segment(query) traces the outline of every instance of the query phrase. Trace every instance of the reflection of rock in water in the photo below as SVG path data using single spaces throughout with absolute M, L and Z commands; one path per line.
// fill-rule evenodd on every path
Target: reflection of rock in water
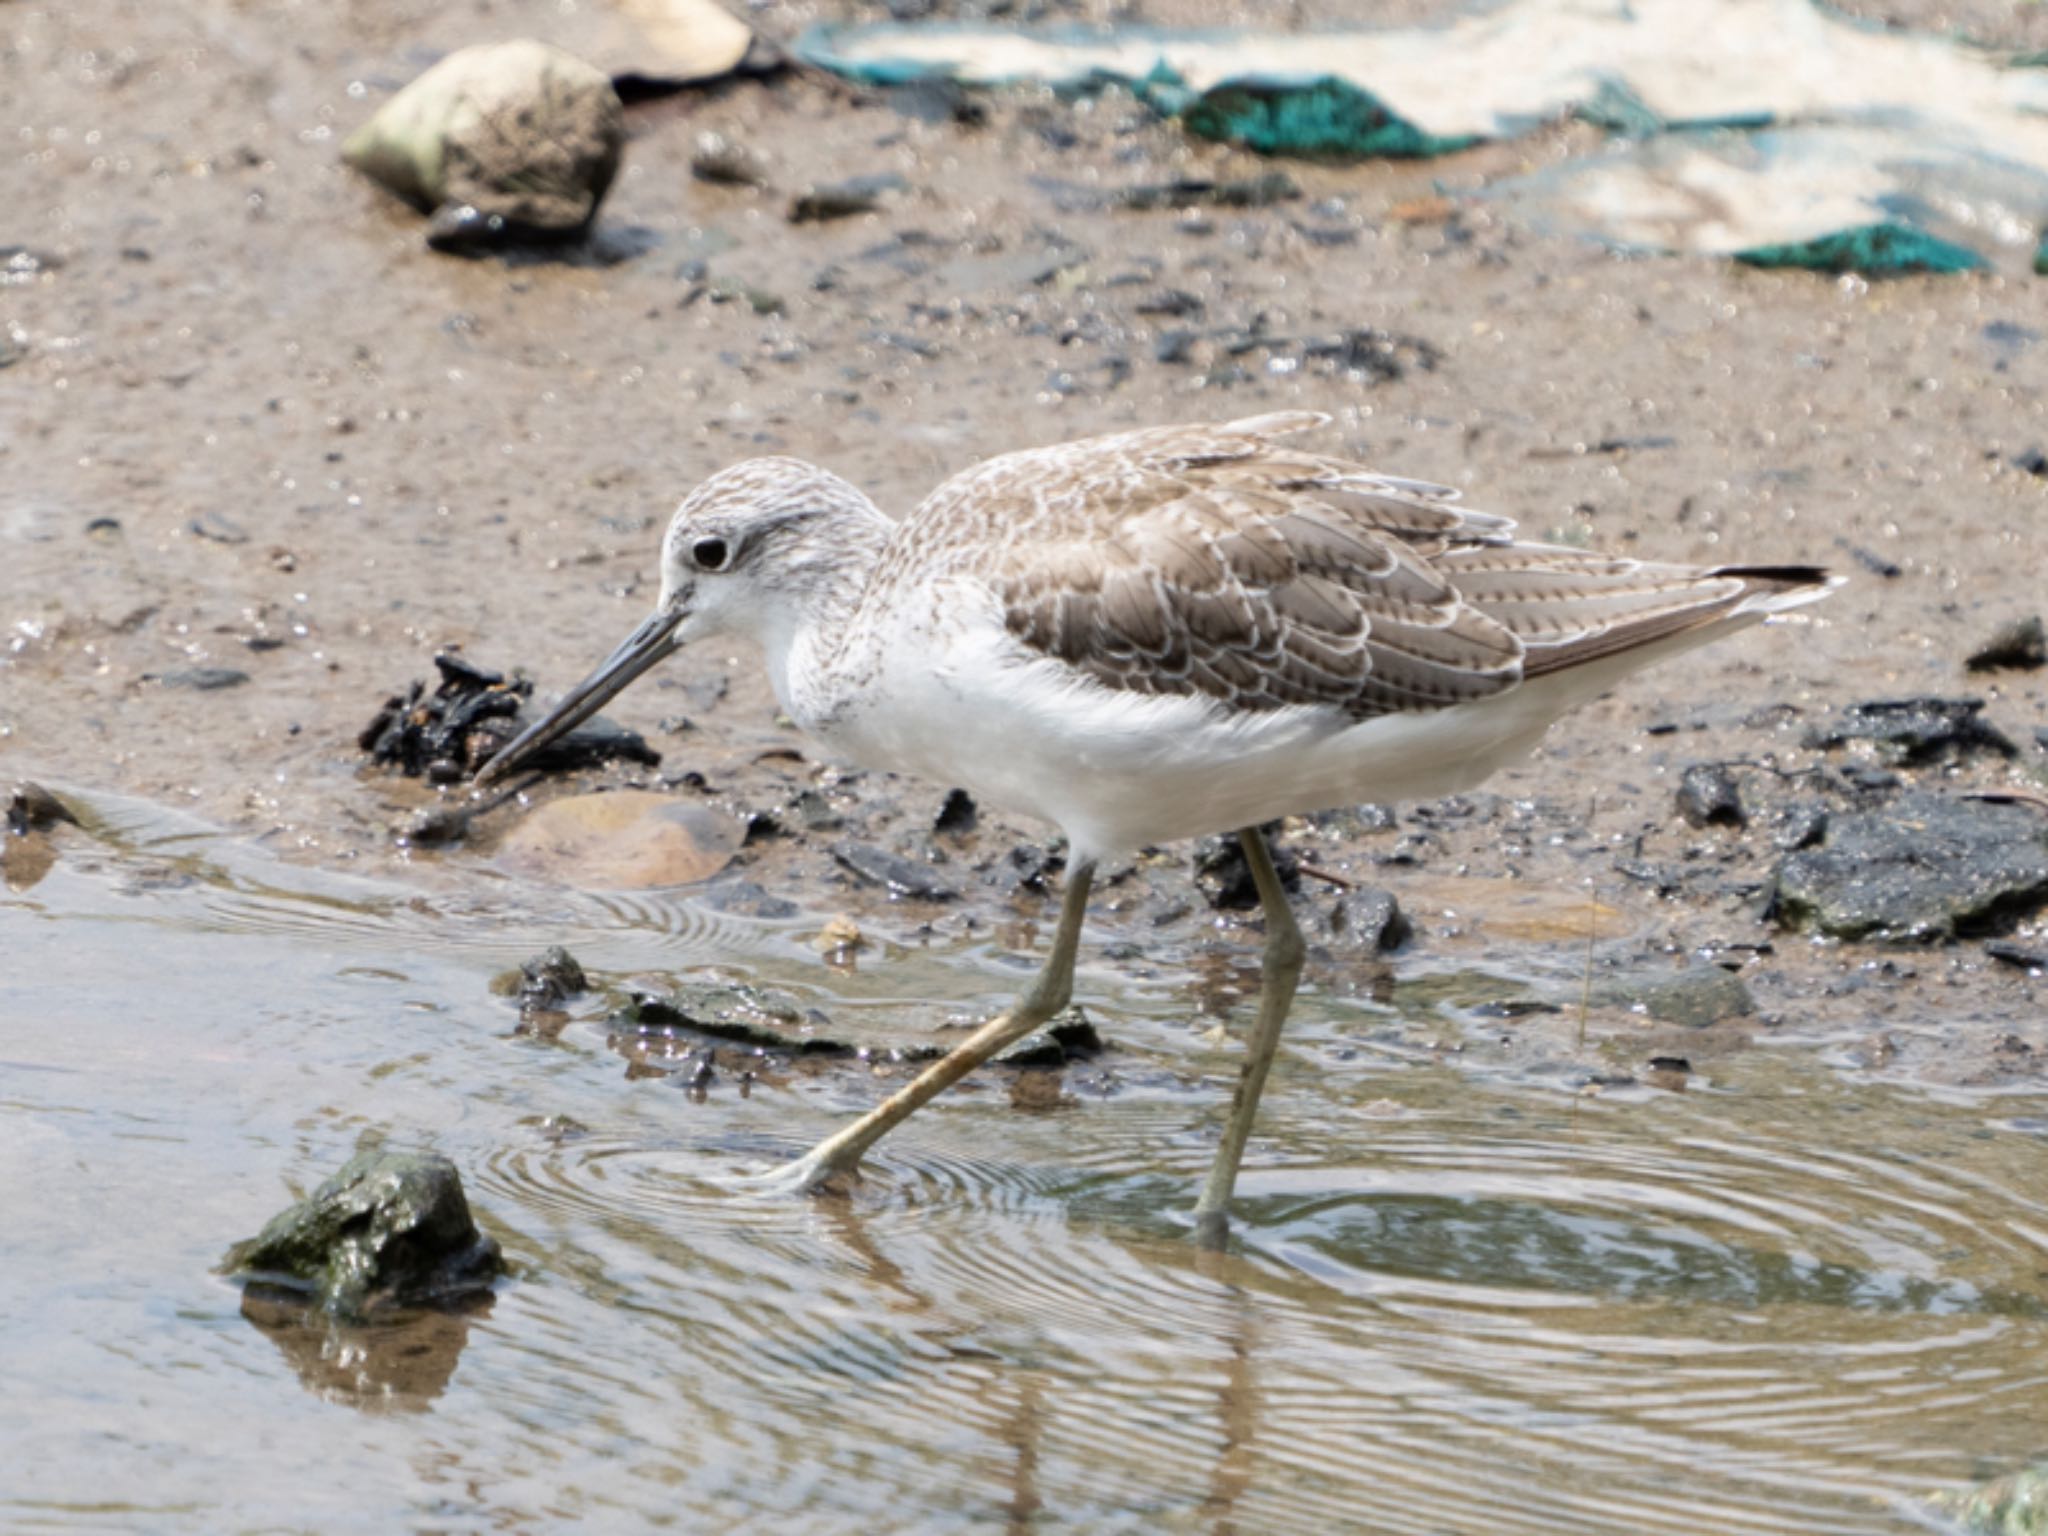
M 272 1287 L 251 1287 L 244 1295 L 241 1314 L 274 1342 L 308 1390 L 326 1400 L 373 1412 L 421 1412 L 447 1389 L 474 1319 L 488 1314 L 493 1298 L 487 1293 L 471 1296 L 457 1308 L 400 1312 L 366 1325 L 340 1325 L 308 1306 L 303 1298 Z

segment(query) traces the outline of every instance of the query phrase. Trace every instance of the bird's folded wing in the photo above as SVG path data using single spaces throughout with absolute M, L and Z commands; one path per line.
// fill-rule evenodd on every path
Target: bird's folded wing
M 1292 448 L 1279 439 L 1323 420 L 1298 411 L 1222 425 L 1153 429 L 1002 456 L 947 482 L 911 519 L 925 539 L 953 543 L 997 595 L 1008 631 L 1021 647 L 1107 687 L 1145 694 L 1199 695 L 1238 711 L 1320 705 L 1357 718 L 1442 707 L 1498 694 L 1530 676 L 1611 654 L 1723 618 L 1752 590 L 1744 573 L 1655 564 L 1515 541 L 1509 520 L 1465 509 L 1446 488 L 1379 475 L 1343 460 Z

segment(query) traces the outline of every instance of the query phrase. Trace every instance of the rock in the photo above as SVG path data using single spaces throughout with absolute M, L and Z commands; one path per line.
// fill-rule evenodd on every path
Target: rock
M 1985 751 L 2009 758 L 2017 753 L 2013 743 L 1980 716 L 1983 699 L 1926 697 L 1897 700 L 1864 702 L 1842 708 L 1833 720 L 1815 725 L 1805 734 L 1804 745 L 1814 749 L 1834 748 L 1852 741 L 1870 742 L 1887 761 L 1900 766 L 1963 759 Z
M 612 4 L 637 29 L 643 44 L 614 71 L 623 79 L 654 81 L 670 87 L 718 79 L 742 67 L 755 43 L 751 29 L 715 0 L 612 0 Z
M 961 788 L 950 789 L 934 821 L 934 830 L 943 833 L 964 833 L 972 830 L 978 821 L 978 808 L 970 795 Z
M 530 39 L 466 48 L 442 60 L 399 92 L 344 144 L 343 157 L 353 168 L 436 217 L 432 242 L 444 250 L 522 239 L 572 237 L 587 229 L 616 173 L 626 138 L 622 105 L 607 75 L 574 56 Z
M 2022 1469 L 1993 1480 L 1968 1493 L 1940 1495 L 1935 1501 L 1945 1514 L 1960 1523 L 1961 1536 L 2048 1536 L 2048 1462 Z
M 59 823 L 79 825 L 78 818 L 50 791 L 38 783 L 24 780 L 15 784 L 8 796 L 5 820 L 8 831 L 16 837 L 25 837 L 32 833 L 44 831 Z
M 889 87 L 886 96 L 888 107 L 902 115 L 924 123 L 950 123 L 969 128 L 982 127 L 988 120 L 988 109 L 980 98 L 956 81 L 937 77 L 923 77 Z
M 1114 206 L 1140 211 L 1205 207 L 1258 208 L 1300 198 L 1303 192 L 1293 178 L 1277 170 L 1248 178 L 1220 181 L 1199 177 L 1182 177 L 1166 182 L 1136 185 L 1117 192 L 1113 198 Z
M 522 676 L 510 679 L 449 652 L 434 657 L 442 680 L 430 696 L 418 680 L 403 695 L 391 695 L 358 737 L 358 746 L 380 764 L 397 767 L 404 775 L 444 777 L 438 765 L 449 764 L 456 779 L 474 772 L 524 727 L 518 716 L 534 685 Z M 621 758 L 657 767 L 662 759 L 639 735 L 598 716 L 576 728 L 529 759 L 526 767 L 539 772 L 569 771 Z
M 455 1165 L 440 1154 L 377 1150 L 358 1154 L 310 1195 L 273 1218 L 256 1237 L 233 1246 L 224 1258 L 219 1271 L 249 1283 L 303 1293 L 313 1307 L 342 1321 L 359 1322 L 382 1308 L 452 1302 L 486 1288 L 505 1270 L 498 1244 L 476 1228 Z
M 24 360 L 30 354 L 26 337 L 20 333 L 0 331 L 0 369 L 6 369 Z
M 818 1021 L 785 995 L 745 984 L 681 983 L 667 996 L 640 995 L 606 1019 L 611 1031 L 644 1034 L 665 1034 L 684 1031 L 759 1049 L 797 1055 L 848 1055 L 855 1049 L 847 1042 L 816 1034 Z
M 236 545 L 248 542 L 250 536 L 244 528 L 233 520 L 216 511 L 207 511 L 191 519 L 187 525 L 188 531 L 197 537 L 222 544 Z
M 760 187 L 767 185 L 768 175 L 760 159 L 749 150 L 720 133 L 707 131 L 698 135 L 690 162 L 691 173 L 696 179 L 716 185 Z
M 959 893 L 941 879 L 931 867 L 867 844 L 843 842 L 831 849 L 834 860 L 864 882 L 885 886 L 893 897 L 938 902 L 953 901 Z
M 790 223 L 826 222 L 871 212 L 879 208 L 885 193 L 904 190 L 909 184 L 902 176 L 892 173 L 881 173 L 813 187 L 795 198 L 786 214 Z
M 2048 632 L 2041 617 L 2037 615 L 2014 620 L 1998 628 L 1987 641 L 1967 658 L 1966 667 L 1971 671 L 2006 669 L 2031 670 L 2048 666 Z
M 1134 311 L 1137 315 L 1176 318 L 1199 317 L 1204 311 L 1205 305 L 1201 298 L 1183 290 L 1169 289 L 1159 291 L 1138 302 Z
M 156 681 L 163 687 L 188 689 L 196 691 L 216 691 L 244 685 L 251 680 L 248 674 L 237 669 L 221 667 L 193 667 L 157 674 L 145 674 L 145 679 Z
M 2048 902 L 2048 817 L 2024 804 L 1998 804 L 1917 792 L 1904 794 L 1882 809 L 1832 817 L 1822 846 L 1790 853 L 1778 871 L 1773 908 L 1782 926 L 1848 939 L 1877 939 L 1898 942 L 1947 940 L 1962 934 L 1997 932 Z
M 769 893 L 758 883 L 742 880 L 718 886 L 704 893 L 699 899 L 716 911 L 732 915 L 769 920 L 781 920 L 796 916 L 800 910 L 796 903 Z
M 1412 935 L 1412 927 L 1392 893 L 1383 889 L 1368 888 L 1345 891 L 1324 913 L 1327 937 L 1333 947 L 1366 954 L 1386 953 L 1396 949 Z
M 693 884 L 710 878 L 725 868 L 741 845 L 743 833 L 739 824 L 720 812 L 653 791 L 626 790 L 553 799 L 530 813 L 506 835 L 500 851 L 501 861 L 525 874 L 586 889 L 642 889 Z
M 1100 1054 L 1106 1048 L 1099 1034 L 1079 1007 L 1072 1007 L 1061 1014 L 1053 1024 L 998 1057 L 995 1064 L 1009 1067 L 1041 1069 L 1062 1067 L 1071 1062 L 1089 1059 Z
M 1828 826 L 1829 812 L 1825 805 L 1814 801 L 1800 801 L 1784 806 L 1776 815 L 1773 839 L 1779 849 L 1788 851 L 1817 845 L 1823 840 Z
M 392 831 L 393 840 L 403 847 L 435 847 L 453 844 L 464 840 L 480 807 L 444 804 L 421 807 L 408 814 Z
M 1677 809 L 1687 823 L 1698 828 L 1713 826 L 1743 826 L 1747 819 L 1738 784 L 1730 771 L 1721 764 L 1694 764 L 1684 771 L 1676 797 Z
M 828 919 L 810 941 L 810 947 L 831 961 L 845 962 L 856 952 L 866 946 L 867 942 L 858 925 L 852 918 L 844 914 L 838 914 Z
M 542 953 L 523 962 L 519 969 L 520 983 L 517 990 L 522 1010 L 552 1009 L 573 996 L 588 989 L 587 977 L 579 962 L 563 946 L 553 946 Z
M 1197 846 L 1194 863 L 1195 879 L 1211 907 L 1218 910 L 1253 910 L 1260 905 L 1259 893 L 1240 841 L 1233 833 L 1203 839 Z M 1284 890 L 1291 894 L 1299 889 L 1300 877 L 1298 856 L 1287 846 L 1274 844 L 1270 836 L 1267 843 Z
M 1985 954 L 1996 961 L 2040 975 L 2048 973 L 2048 946 L 2029 948 L 2007 940 L 1989 940 L 1983 946 Z
M 1715 965 L 1694 965 L 1675 970 L 1649 967 L 1594 978 L 1588 991 L 1588 1000 L 1596 1006 L 1640 1013 L 1658 1022 L 1685 1028 L 1704 1028 L 1727 1019 L 1753 1015 L 1756 1003 L 1744 982 L 1736 974 Z
M 65 266 L 64 259 L 56 254 L 16 244 L 0 245 L 0 287 L 24 286 L 36 283 Z

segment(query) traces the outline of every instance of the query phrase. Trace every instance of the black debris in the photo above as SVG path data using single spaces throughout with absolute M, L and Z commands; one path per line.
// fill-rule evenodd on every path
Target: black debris
M 2001 669 L 2034 670 L 2048 665 L 2048 631 L 2039 615 L 2012 620 L 1998 628 L 1987 641 L 1967 658 L 1966 665 L 1970 671 L 1984 671 Z
M 972 830 L 978 822 L 978 808 L 970 795 L 958 787 L 949 790 L 934 822 L 934 830 L 943 833 L 964 833 Z
M 438 780 L 467 777 L 505 746 L 524 726 L 519 714 L 532 692 L 531 680 L 484 669 L 453 653 L 435 656 L 441 683 L 429 694 L 424 683 L 415 681 L 403 695 L 392 695 L 358 737 L 358 744 L 377 764 L 395 766 L 408 777 L 431 773 Z M 539 771 L 565 771 L 619 759 L 657 767 L 662 758 L 638 735 L 598 716 L 533 755 L 527 766 Z

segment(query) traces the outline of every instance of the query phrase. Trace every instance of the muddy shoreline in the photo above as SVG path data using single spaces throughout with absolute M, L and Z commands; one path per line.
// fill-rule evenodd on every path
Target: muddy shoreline
M 25 956 L 6 1026 L 9 1064 L 49 1089 L 37 1135 L 9 1154 L 42 1175 L 96 1163 L 49 1125 L 85 1124 L 126 1156 L 130 1125 L 156 1125 L 219 1175 L 151 1274 L 203 1274 L 224 1242 L 278 1202 L 279 1164 L 313 1183 L 375 1132 L 447 1143 L 529 1286 L 453 1333 L 497 1401 L 523 1404 L 537 1379 L 577 1418 L 559 1475 L 595 1508 L 666 1509 L 666 1485 L 620 1489 L 612 1436 L 588 1424 L 711 1421 L 724 1383 L 766 1371 L 747 1433 L 723 1452 L 815 1517 L 778 1413 L 821 1379 L 853 1384 L 944 1363 L 938 1402 L 986 1437 L 949 1464 L 962 1487 L 1001 1462 L 981 1511 L 1036 1507 L 1037 1446 L 1080 1368 L 1040 1321 L 1135 1401 L 1173 1373 L 1151 1376 L 1159 1283 L 1194 1301 L 1221 1445 L 1212 1464 L 1177 1468 L 1175 1514 L 1259 1504 L 1255 1364 L 1310 1403 L 1490 1349 L 1495 1254 L 1533 1297 L 1598 1298 L 1583 1341 L 1535 1304 L 1509 1349 L 1577 1406 L 1607 1389 L 1576 1362 L 1692 1325 L 1700 1295 L 1716 1347 L 1795 1314 L 1820 1358 L 1874 1318 L 1968 1318 L 1971 1369 L 2031 1357 L 2035 1315 L 2001 1289 L 2039 1272 L 2023 1243 L 1943 1257 L 2039 1225 L 2028 1193 L 2048 1067 L 2048 923 L 2035 910 L 1992 911 L 1938 942 L 1843 941 L 1789 928 L 1779 895 L 1787 860 L 1826 847 L 1824 832 L 1921 801 L 2019 796 L 2015 828 L 2048 774 L 2048 671 L 1967 663 L 2000 630 L 2040 611 L 2048 545 L 2048 327 L 2040 282 L 1995 273 L 1882 281 L 1626 256 L 1531 231 L 1445 194 L 1558 161 L 1592 142 L 1582 124 L 1425 163 L 1286 164 L 1188 140 L 1127 96 L 996 92 L 959 111 L 792 71 L 638 102 L 598 240 L 540 255 L 465 259 L 428 252 L 418 216 L 341 165 L 341 138 L 447 50 L 556 15 L 408 1 L 290 12 L 0 4 L 0 780 L 43 782 L 80 813 L 11 862 L 0 925 Z M 1048 829 L 829 762 L 781 720 L 753 657 L 695 649 L 610 710 L 662 755 L 554 777 L 439 840 L 402 834 L 465 802 L 460 788 L 370 765 L 358 743 L 380 705 L 453 652 L 554 695 L 590 669 L 643 614 L 654 592 L 655 541 L 685 491 L 731 460 L 764 453 L 815 459 L 902 513 L 945 476 L 1006 449 L 1131 426 L 1310 407 L 1330 414 L 1322 442 L 1392 472 L 1457 486 L 1544 536 L 1670 560 L 1821 562 L 1850 583 L 1800 622 L 1755 631 L 1640 675 L 1476 794 L 1302 819 L 1281 842 L 1307 868 L 1297 900 L 1310 939 L 1297 1031 L 1263 1151 L 1254 1150 L 1260 1245 L 1216 1275 L 1177 1257 L 1183 1199 L 1255 984 L 1259 934 L 1204 849 L 1145 850 L 1104 872 L 1084 943 L 1082 992 L 1107 1049 L 1019 1087 L 1031 1071 L 993 1073 L 844 1210 L 736 1206 L 721 1164 L 865 1104 L 1028 974 L 1057 909 L 1062 850 Z M 653 790 L 714 826 L 718 874 L 681 890 L 576 890 L 576 880 L 520 865 L 513 830 L 579 791 Z M 818 1061 L 617 1021 L 675 983 L 777 989 L 794 1000 L 780 1025 L 852 1047 Z M 1867 701 L 1981 699 L 1980 721 L 2011 744 L 1901 753 L 1867 736 L 1830 743 L 1846 709 Z M 1646 1435 L 1607 1470 L 1654 1505 L 1658 1480 L 1699 1444 L 1727 1451 L 1698 1485 L 1754 1511 L 1749 1444 Z M 541 1028 L 487 987 L 490 974 L 567 941 L 592 974 Z M 1102 1515 L 1149 1474 L 1143 1412 L 1098 1499 L 1086 1455 L 1047 1496 Z M 1470 1360 L 1435 1445 L 1484 1446 L 1496 1357 Z M 2001 1471 L 2042 1398 L 2016 1374 L 1970 1436 Z M 1896 1492 L 1968 1478 L 1959 1444 L 1901 1429 Z M 1873 19 L 2010 29 L 2014 47 L 2048 23 L 1990 7 L 1889 6 Z M 617 1345 L 616 1382 L 508 1361 L 506 1340 L 540 1340 L 564 1359 Z M 1289 180 L 1260 206 L 1172 206 L 1187 182 Z M 1531 1214 L 1468 1145 L 1520 1159 L 1556 1208 Z M 816 188 L 867 180 L 872 211 L 792 219 Z M 232 1302 L 179 1293 L 242 1376 Z M 386 1514 L 433 1508 L 463 1471 L 417 1468 Z M 666 1447 L 704 1509 L 734 1492 L 690 1445 Z M 935 1426 L 876 1409 L 881 1440 L 918 1466 Z M 761 185 L 693 174 L 708 132 L 759 171 Z M 550 1491 L 509 1470 L 508 1528 L 539 1528 Z M 86 1204 L 51 1206 L 34 1234 L 49 1253 L 71 1252 Z M 1849 1471 L 1809 1472 L 1817 1508 L 1864 1507 Z M 656 1349 L 699 1352 L 684 1385 L 645 1385 Z M 888 1338 L 875 1366 L 816 1321 L 823 1314 Z M 164 1451 L 194 1508 L 206 1507 L 206 1458 Z M 1265 1529 L 1329 1519 L 1340 1499 L 1267 1508 Z M 824 8 L 766 5 L 752 19 L 791 38 Z M 536 1408 L 522 1453 L 542 1465 L 566 1432 Z M 1331 7 L 1242 6 L 1260 24 L 1313 24 Z M 1346 1376 L 1322 1373 L 1332 1308 L 1343 1313 Z M 1375 893 L 1391 893 L 1409 930 L 1383 949 Z M 781 1285 L 793 1304 L 757 1336 L 758 1297 Z M 993 1323 L 957 1299 L 979 1282 L 1004 1299 Z M 1536 1483 L 1582 1482 L 1584 1465 L 1539 1458 Z M 1919 1214 L 2000 1198 L 1954 1230 Z M 1668 1368 L 1647 1346 L 1627 1364 L 1649 1391 Z M 60 1349 L 32 1377 L 60 1387 L 78 1362 Z M 341 1518 L 356 1495 L 331 1487 L 317 1508 Z

